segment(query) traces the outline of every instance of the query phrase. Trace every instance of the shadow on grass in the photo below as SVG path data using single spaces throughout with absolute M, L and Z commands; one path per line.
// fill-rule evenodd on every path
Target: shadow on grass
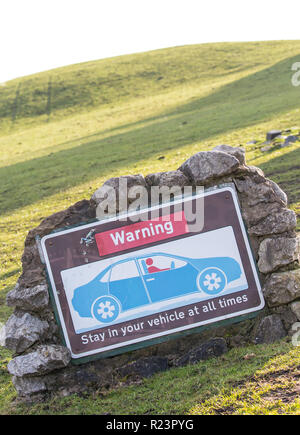
M 196 99 L 173 110 L 120 128 L 131 128 L 131 131 L 121 132 L 112 128 L 110 137 L 103 139 L 103 132 L 75 140 L 73 148 L 52 153 L 48 155 L 6 167 L 0 169 L 0 205 L 1 215 L 24 206 L 31 204 L 64 189 L 92 180 L 97 177 L 111 177 L 122 167 L 131 167 L 141 160 L 154 158 L 164 152 L 211 138 L 218 134 L 227 133 L 238 128 L 244 128 L 270 119 L 275 116 L 293 109 L 299 106 L 299 90 L 291 85 L 291 65 L 300 58 L 298 56 L 287 59 L 268 68 L 224 86 L 208 96 Z
M 297 149 L 286 153 L 277 157 L 275 157 L 267 162 L 260 165 L 266 176 L 279 184 L 279 186 L 288 194 L 289 203 L 294 203 L 300 201 L 300 143 Z
M 4 280 L 20 273 L 21 272 L 21 268 L 16 268 L 12 270 L 11 270 L 8 272 L 0 274 L 0 281 L 3 280 Z

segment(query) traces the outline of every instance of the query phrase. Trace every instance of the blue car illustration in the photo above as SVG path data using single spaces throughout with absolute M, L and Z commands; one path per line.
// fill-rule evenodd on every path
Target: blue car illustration
M 203 292 L 209 295 L 216 295 L 223 291 L 229 283 L 239 278 L 242 272 L 239 263 L 231 257 L 217 257 L 196 259 L 161 253 L 153 253 L 147 255 L 135 256 L 121 260 L 106 268 L 90 282 L 75 289 L 72 301 L 72 305 L 81 317 L 93 318 L 104 324 L 115 321 L 120 313 L 139 307 L 197 292 Z

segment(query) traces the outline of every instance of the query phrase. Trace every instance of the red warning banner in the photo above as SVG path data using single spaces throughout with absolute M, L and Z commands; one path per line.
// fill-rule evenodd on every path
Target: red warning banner
M 183 210 L 169 215 L 156 218 L 152 220 L 142 221 L 115 229 L 96 234 L 95 237 L 100 256 L 108 255 L 117 252 L 145 245 L 177 236 L 188 233 L 189 231 L 188 225 Z

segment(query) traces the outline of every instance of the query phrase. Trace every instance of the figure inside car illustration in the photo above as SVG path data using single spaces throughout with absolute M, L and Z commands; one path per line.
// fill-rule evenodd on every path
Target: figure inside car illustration
M 161 269 L 155 266 L 153 266 L 153 259 L 151 258 L 147 258 L 146 261 L 147 269 L 149 274 L 163 271 L 170 270 L 170 268 L 167 268 Z

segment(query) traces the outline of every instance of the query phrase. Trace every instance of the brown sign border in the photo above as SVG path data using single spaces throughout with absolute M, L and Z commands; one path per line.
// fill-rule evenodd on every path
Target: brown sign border
M 180 200 L 184 204 L 204 197 L 204 227 L 198 232 L 193 232 L 120 252 L 100 257 L 97 247 L 95 243 L 83 254 L 80 241 L 87 233 L 87 229 L 97 227 L 103 231 L 132 224 L 123 215 L 121 222 L 118 216 L 110 219 L 95 222 L 56 232 L 43 237 L 41 245 L 51 286 L 52 294 L 56 307 L 60 324 L 66 344 L 72 354 L 72 358 L 79 361 L 88 356 L 96 355 L 100 357 L 107 355 L 113 349 L 119 353 L 127 351 L 132 343 L 139 347 L 149 340 L 151 345 L 155 339 L 165 336 L 173 335 L 178 332 L 189 331 L 211 323 L 218 323 L 223 320 L 248 314 L 261 310 L 264 305 L 264 301 L 255 264 L 249 243 L 246 230 L 242 219 L 235 190 L 230 186 L 207 191 L 202 194 Z M 143 329 L 143 333 L 138 333 L 134 339 L 124 340 L 119 336 L 111 337 L 110 344 L 101 348 L 98 341 L 82 345 L 82 336 L 87 333 L 76 334 L 69 309 L 60 273 L 63 270 L 74 267 L 131 252 L 135 252 L 153 246 L 215 230 L 228 226 L 232 226 L 249 286 L 247 291 L 248 299 L 247 304 L 241 303 L 241 310 L 235 310 L 231 305 L 222 310 L 222 316 L 215 316 L 217 310 L 213 310 L 196 317 L 199 321 L 193 321 L 185 316 L 182 319 L 178 318 L 175 323 L 160 324 L 160 331 L 153 332 L 151 327 Z M 159 313 L 137 318 L 137 320 L 147 323 L 160 315 L 170 316 L 174 311 L 187 313 L 196 304 L 191 304 L 168 310 L 163 310 Z M 174 211 L 175 202 L 156 207 L 162 215 Z M 219 299 L 226 299 L 232 298 L 232 294 L 198 302 L 197 306 L 210 302 L 215 308 Z M 112 327 L 106 326 L 88 332 L 94 335 L 107 331 Z M 120 328 L 133 323 L 133 319 L 114 326 Z M 145 216 L 152 211 L 153 207 L 142 211 L 136 214 Z M 234 292 L 234 298 L 242 298 L 246 291 Z

